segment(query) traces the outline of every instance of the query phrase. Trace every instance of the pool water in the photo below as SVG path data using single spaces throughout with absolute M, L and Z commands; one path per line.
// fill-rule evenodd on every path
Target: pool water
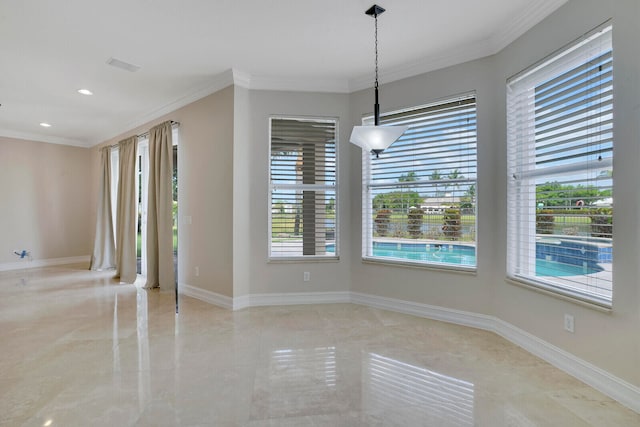
M 429 244 L 431 245 L 407 243 L 402 244 L 392 243 L 384 243 L 374 242 L 373 255 L 375 256 L 393 258 L 405 260 L 426 262 L 451 264 L 469 266 L 476 266 L 475 247 L 459 245 L 443 245 Z
M 465 266 L 476 266 L 475 248 L 471 246 L 452 244 L 397 243 L 391 242 L 374 242 L 373 251 L 373 256 L 402 260 Z M 577 265 L 556 262 L 538 258 L 536 262 L 536 276 L 565 277 L 596 273 L 603 270 L 597 266 L 591 267 L 585 267 Z M 327 245 L 327 251 L 333 251 L 333 245 Z
M 536 261 L 536 276 L 551 276 L 556 277 L 573 276 L 596 273 L 602 271 L 602 268 L 592 267 L 584 267 L 572 264 L 561 263 L 538 258 Z

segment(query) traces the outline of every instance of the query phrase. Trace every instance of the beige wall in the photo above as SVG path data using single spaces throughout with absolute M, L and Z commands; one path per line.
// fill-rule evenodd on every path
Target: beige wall
M 179 268 L 178 277 L 180 282 L 222 295 L 233 296 L 233 191 L 232 176 L 233 172 L 234 88 L 228 87 L 222 90 L 103 143 L 93 148 L 93 176 L 94 190 L 92 224 L 95 223 L 95 211 L 98 177 L 99 146 L 114 144 L 125 137 L 146 132 L 155 124 L 168 120 L 180 121 L 180 138 L 178 148 L 178 175 L 179 213 L 178 246 Z M 191 224 L 187 224 L 185 219 L 188 215 L 192 218 Z M 195 267 L 199 267 L 199 276 L 195 275 Z
M 17 262 L 19 259 L 13 254 L 13 250 L 29 249 L 34 260 L 46 260 L 91 255 L 93 221 L 87 214 L 92 189 L 87 179 L 90 172 L 90 150 L 88 149 L 0 137 L 0 181 L 2 185 L 0 192 L 1 207 L 0 212 L 0 264 Z
M 332 117 L 339 120 L 338 158 L 348 159 L 349 145 L 348 140 L 351 130 L 348 112 L 348 94 L 298 93 L 254 90 L 249 92 L 249 121 L 240 125 L 249 125 L 250 148 L 244 152 L 246 157 L 242 159 L 236 159 L 237 173 L 247 174 L 249 181 L 245 185 L 245 191 L 248 190 L 248 222 L 238 223 L 238 227 L 248 227 L 251 242 L 233 242 L 246 247 L 239 247 L 235 253 L 242 258 L 233 260 L 251 271 L 249 286 L 242 287 L 234 297 L 241 296 L 246 292 L 252 294 L 302 292 L 322 292 L 345 291 L 349 289 L 350 273 L 350 252 L 348 227 L 341 228 L 340 260 L 325 262 L 298 262 L 294 263 L 268 262 L 268 243 L 269 127 L 269 117 L 275 115 L 301 117 Z M 339 160 L 339 201 L 339 221 L 342 225 L 348 224 L 351 213 L 350 206 L 349 163 Z M 311 279 L 308 283 L 303 281 L 303 274 L 306 270 L 311 273 Z
M 234 118 L 233 185 L 233 296 L 246 295 L 251 292 L 252 269 L 250 267 L 254 261 L 248 256 L 252 246 L 252 237 L 250 225 L 252 223 L 251 182 L 253 175 L 251 171 L 251 162 L 252 151 L 250 126 L 252 122 L 250 112 L 250 95 L 248 89 L 234 86 Z
M 637 44 L 640 39 L 640 3 L 635 0 L 608 2 L 575 0 L 568 3 L 497 55 L 385 85 L 381 89 L 382 111 L 423 104 L 471 90 L 476 90 L 478 102 L 478 262 L 477 275 L 471 276 L 454 273 L 366 264 L 362 263 L 358 244 L 361 240 L 360 199 L 353 196 L 351 224 L 352 254 L 351 289 L 355 291 L 496 316 L 633 384 L 640 385 L 640 296 L 639 281 L 640 225 L 638 215 L 640 200 L 638 185 L 640 181 L 640 59 Z M 613 18 L 614 31 L 615 151 L 614 310 L 607 313 L 510 284 L 505 281 L 506 239 L 506 79 L 610 18 Z M 354 122 L 372 109 L 371 94 L 365 91 L 354 94 L 351 99 Z M 359 149 L 350 150 L 351 194 L 359 195 L 361 174 Z M 575 316 L 575 334 L 563 331 L 563 317 L 566 312 Z

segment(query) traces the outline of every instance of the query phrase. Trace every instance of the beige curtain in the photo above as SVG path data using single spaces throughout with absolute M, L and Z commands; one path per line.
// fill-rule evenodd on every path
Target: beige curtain
M 116 277 L 119 277 L 121 282 L 128 283 L 133 283 L 136 278 L 137 263 L 136 250 L 136 237 L 137 233 L 136 226 L 136 187 L 137 135 L 119 142 L 119 174 L 116 221 Z
M 171 122 L 166 122 L 152 128 L 149 132 L 149 171 L 147 225 L 147 277 L 146 288 L 160 287 L 161 290 L 175 290 L 173 251 L 172 184 L 173 160 L 172 133 Z
M 95 233 L 94 247 L 90 267 L 91 270 L 103 270 L 115 268 L 115 247 L 113 227 L 111 190 L 111 147 L 104 147 L 100 150 L 101 154 L 101 173 L 99 185 L 96 228 Z

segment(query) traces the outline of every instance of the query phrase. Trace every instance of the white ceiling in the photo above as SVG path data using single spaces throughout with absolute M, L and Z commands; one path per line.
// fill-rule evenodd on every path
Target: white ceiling
M 363 14 L 376 0 L 221 0 L 0 0 L 0 135 L 18 138 L 89 147 L 235 82 L 251 88 L 350 92 L 372 86 L 373 76 L 373 19 Z M 380 82 L 387 82 L 495 53 L 563 4 L 567 0 L 377 0 L 387 11 L 379 19 Z M 109 66 L 105 62 L 112 57 L 140 66 L 140 70 L 133 73 Z M 93 97 L 76 93 L 81 87 L 94 91 Z M 40 122 L 52 123 L 52 128 L 41 128 Z

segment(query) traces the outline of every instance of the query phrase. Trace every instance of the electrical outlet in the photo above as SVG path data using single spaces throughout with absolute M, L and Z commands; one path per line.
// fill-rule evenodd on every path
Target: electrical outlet
M 304 272 L 303 277 L 303 278 L 305 282 L 310 281 L 310 272 Z
M 564 317 L 564 329 L 570 333 L 574 333 L 574 316 L 573 316 L 569 314 L 565 314 Z
M 198 277 L 199 277 L 199 268 L 197 265 L 195 268 L 195 276 Z

